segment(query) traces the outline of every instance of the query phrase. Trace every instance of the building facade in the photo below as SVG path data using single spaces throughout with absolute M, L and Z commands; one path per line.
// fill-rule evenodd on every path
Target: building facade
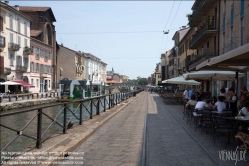
M 20 6 L 19 9 L 21 12 L 28 16 L 32 19 L 32 24 L 30 27 L 30 36 L 37 40 L 31 40 L 32 44 L 37 47 L 34 50 L 37 55 L 42 55 L 45 57 L 40 57 L 38 60 L 38 56 L 36 57 L 37 59 L 33 62 L 37 64 L 40 63 L 40 67 L 44 65 L 50 66 L 51 67 L 46 67 L 50 69 L 49 73 L 44 73 L 43 71 L 39 72 L 43 75 L 40 75 L 39 81 L 38 85 L 45 85 L 46 87 L 46 79 L 47 81 L 47 85 L 50 80 L 51 82 L 51 89 L 56 89 L 56 83 L 55 85 L 56 79 L 56 34 L 55 27 L 53 23 L 57 21 L 56 20 L 52 10 L 50 7 L 25 6 Z M 46 76 L 43 74 L 47 74 L 47 78 L 43 76 Z M 42 88 L 41 87 L 37 88 L 42 90 Z M 49 58 L 47 62 L 47 57 Z M 40 43 L 37 42 L 40 41 Z
M 4 66 L 11 69 L 11 73 L 6 77 L 6 80 L 22 80 L 28 83 L 29 83 L 30 71 L 30 65 L 29 67 L 30 60 L 29 56 L 31 52 L 30 53 L 29 47 L 30 49 L 30 28 L 31 18 L 30 18 L 21 12 L 20 13 L 19 8 L 18 6 L 12 7 L 7 4 L 6 3 L 5 9 L 7 9 L 7 11 L 5 17 L 6 30 L 5 35 L 5 45 L 9 48 L 4 50 L 6 50 L 6 51 L 4 59 Z
M 83 53 L 79 51 L 77 52 L 66 47 L 62 45 L 57 45 L 59 46 L 57 50 L 57 58 L 56 56 L 57 62 L 57 69 L 56 73 L 57 77 L 56 83 L 58 88 L 59 82 L 59 81 L 64 79 L 73 80 L 83 80 L 85 79 L 84 74 L 85 76 L 85 65 L 86 61 Z
M 84 53 L 84 55 L 86 58 L 86 69 L 85 76 L 86 80 L 88 80 L 94 82 L 105 82 L 106 80 L 106 68 L 107 64 L 103 62 L 97 57 L 89 53 Z

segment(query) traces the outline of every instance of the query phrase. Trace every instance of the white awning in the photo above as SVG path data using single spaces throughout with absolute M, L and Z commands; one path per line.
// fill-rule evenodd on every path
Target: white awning
M 177 77 L 169 79 L 162 81 L 162 83 L 174 84 L 187 85 L 200 85 L 201 83 L 194 80 L 184 80 L 186 79 L 182 76 L 178 76 L 180 77 Z
M 212 80 L 235 80 L 236 78 L 235 79 L 236 75 L 236 72 L 232 71 L 213 71 L 209 70 L 211 71 L 200 71 L 189 73 L 183 74 L 183 76 L 186 80 L 193 79 L 204 79 L 202 80 L 208 79 L 212 77 Z M 238 77 L 242 77 L 245 75 L 242 73 L 238 73 Z

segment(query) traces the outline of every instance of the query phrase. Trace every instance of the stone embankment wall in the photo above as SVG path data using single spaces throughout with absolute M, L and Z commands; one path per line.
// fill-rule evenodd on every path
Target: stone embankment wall
M 26 107 L 45 104 L 56 102 L 59 99 L 55 98 L 43 98 L 41 99 L 34 99 L 28 100 L 18 101 L 5 103 L 1 103 L 0 106 L 0 111 L 3 111 L 17 108 Z

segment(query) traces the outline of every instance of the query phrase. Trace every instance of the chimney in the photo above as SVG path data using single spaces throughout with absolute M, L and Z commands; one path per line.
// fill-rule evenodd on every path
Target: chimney
M 18 12 L 19 10 L 19 5 L 15 5 L 15 8 Z
M 185 29 L 186 27 L 187 26 L 182 26 L 182 29 Z
M 9 4 L 9 1 L 3 1 L 7 4 Z

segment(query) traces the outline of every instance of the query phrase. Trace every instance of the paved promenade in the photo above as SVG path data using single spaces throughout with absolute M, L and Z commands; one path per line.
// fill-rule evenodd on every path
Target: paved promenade
M 173 165 L 188 166 L 210 166 L 215 165 L 226 166 L 235 165 L 234 161 L 228 160 L 224 161 L 219 158 L 219 151 L 235 151 L 237 143 L 232 142 L 225 150 L 225 145 L 226 137 L 224 136 L 218 140 L 214 146 L 211 135 L 204 132 L 201 134 L 199 127 L 195 133 L 194 129 L 194 125 L 190 126 L 186 124 L 186 119 L 183 121 L 182 106 L 173 104 L 154 93 L 143 92 L 140 96 L 134 100 L 126 107 L 105 124 L 88 139 L 77 148 L 74 152 L 84 152 L 84 166 L 142 166 L 169 166 Z M 249 165 L 249 156 L 247 152 L 246 157 L 246 161 L 238 161 L 236 165 L 243 166 Z

